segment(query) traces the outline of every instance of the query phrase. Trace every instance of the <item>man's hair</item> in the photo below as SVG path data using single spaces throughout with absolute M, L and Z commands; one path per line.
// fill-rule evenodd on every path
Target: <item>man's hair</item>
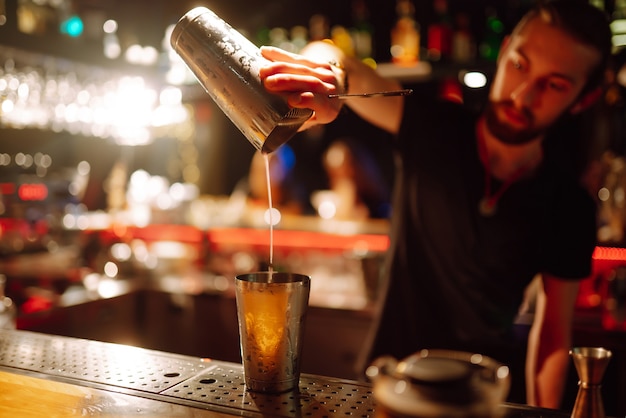
M 523 17 L 513 30 L 513 34 L 517 33 L 530 20 L 537 17 L 564 31 L 576 40 L 597 50 L 600 54 L 600 60 L 589 75 L 586 85 L 581 95 L 604 85 L 606 77 L 606 71 L 610 64 L 612 53 L 612 34 L 610 29 L 608 16 L 602 11 L 585 0 L 559 0 L 547 1 L 541 1 Z

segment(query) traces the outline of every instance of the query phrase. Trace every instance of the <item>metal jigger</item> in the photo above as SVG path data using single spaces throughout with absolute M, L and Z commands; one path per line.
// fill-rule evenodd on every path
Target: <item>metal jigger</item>
M 569 353 L 572 358 L 579 377 L 579 388 L 571 416 L 573 418 L 604 418 L 605 414 L 601 391 L 601 384 L 604 373 L 612 355 L 611 351 L 603 348 L 591 347 L 579 347 L 571 349 Z

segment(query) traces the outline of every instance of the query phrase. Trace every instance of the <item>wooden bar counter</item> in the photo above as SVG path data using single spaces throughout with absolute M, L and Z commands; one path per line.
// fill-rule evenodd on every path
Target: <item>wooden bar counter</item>
M 360 382 L 305 374 L 301 376 L 299 392 L 276 395 L 255 394 L 245 390 L 242 368 L 240 364 L 150 350 L 124 345 L 17 330 L 0 330 L 0 417 L 36 418 L 41 417 L 113 417 L 122 418 L 141 417 L 196 418 L 233 416 L 248 417 L 376 417 L 376 406 L 370 384 Z M 530 417 L 561 418 L 569 417 L 569 413 L 511 404 L 502 404 L 504 417 Z

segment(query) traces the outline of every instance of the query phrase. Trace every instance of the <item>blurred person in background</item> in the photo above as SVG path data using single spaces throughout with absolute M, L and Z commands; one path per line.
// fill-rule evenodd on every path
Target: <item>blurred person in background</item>
M 344 103 L 365 120 L 393 134 L 398 166 L 394 196 L 387 285 L 363 363 L 385 354 L 401 358 L 426 347 L 478 352 L 506 363 L 511 368 L 513 384 L 508 400 L 553 408 L 560 407 L 569 363 L 574 305 L 580 280 L 591 274 L 591 257 L 596 243 L 595 206 L 572 165 L 578 135 L 575 121 L 603 93 L 605 72 L 611 55 L 611 36 L 606 15 L 584 0 L 556 0 L 531 9 L 502 43 L 488 100 L 479 114 L 458 104 L 415 96 L 338 100 L 327 96 L 339 92 L 360 93 L 401 88 L 395 81 L 382 78 L 374 71 L 327 42 L 312 43 L 298 55 L 264 46 L 261 53 L 272 62 L 259 71 L 267 91 L 284 95 L 293 107 L 314 109 L 314 114 L 305 127 L 335 121 Z M 518 336 L 514 324 L 526 287 L 536 275 L 542 278 L 530 335 Z
M 336 195 L 338 204 L 336 217 L 340 219 L 359 220 L 388 218 L 390 213 L 389 192 L 377 163 L 369 152 L 356 139 L 344 137 L 333 141 L 323 155 L 322 160 L 322 165 L 327 176 L 330 190 Z
M 268 159 L 272 205 L 284 214 L 300 214 L 307 209 L 307 201 L 306 190 L 293 174 L 296 162 L 296 157 L 292 149 L 286 144 L 271 154 L 264 154 L 260 152 L 255 152 L 250 163 L 248 175 L 237 184 L 233 193 L 244 193 L 247 197 L 247 204 L 251 207 L 265 210 L 269 209 L 268 178 L 265 155 Z

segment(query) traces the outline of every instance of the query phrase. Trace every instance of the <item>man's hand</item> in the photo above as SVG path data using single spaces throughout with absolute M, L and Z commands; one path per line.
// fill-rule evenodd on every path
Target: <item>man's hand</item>
M 261 50 L 262 55 L 271 62 L 260 69 L 260 77 L 266 89 L 271 92 L 284 95 L 289 105 L 295 108 L 306 108 L 314 110 L 314 114 L 303 127 L 305 128 L 315 124 L 325 124 L 335 120 L 342 106 L 342 101 L 336 98 L 332 99 L 327 96 L 331 94 L 342 93 L 344 89 L 343 83 L 344 77 L 343 70 L 327 62 L 318 61 L 301 55 L 290 53 L 275 47 L 263 46 Z

